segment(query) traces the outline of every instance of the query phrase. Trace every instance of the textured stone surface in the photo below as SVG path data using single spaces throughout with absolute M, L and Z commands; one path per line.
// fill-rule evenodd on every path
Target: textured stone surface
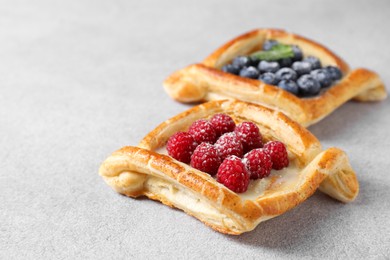
M 354 203 L 344 205 L 318 193 L 294 210 L 262 224 L 252 232 L 236 237 L 219 234 L 182 212 L 145 199 L 130 199 L 113 192 L 97 174 L 99 165 L 110 153 L 124 145 L 134 145 L 158 123 L 190 107 L 173 101 L 164 93 L 161 82 L 174 70 L 202 59 L 222 43 L 241 33 L 257 27 L 273 27 L 284 28 L 324 43 L 349 62 L 352 67 L 364 66 L 379 72 L 386 84 L 390 85 L 387 21 L 390 10 L 389 1 L 222 1 L 42 1 L 1 1 L 0 22 L 0 259 L 141 258 L 174 257 L 183 259 L 207 257 L 232 259 L 241 258 L 277 259 L 316 258 L 345 259 L 368 258 L 384 259 L 390 257 L 390 188 L 389 161 L 390 101 L 370 104 L 349 103 L 310 129 L 322 142 L 325 147 L 338 146 L 347 152 L 361 182 L 361 193 Z

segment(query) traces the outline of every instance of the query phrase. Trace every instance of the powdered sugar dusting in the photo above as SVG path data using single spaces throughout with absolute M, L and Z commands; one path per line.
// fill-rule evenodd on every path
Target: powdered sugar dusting
M 233 132 L 229 132 L 231 133 L 226 133 L 221 136 L 217 141 L 215 144 L 215 146 L 217 149 L 220 155 L 222 160 L 229 156 L 229 155 L 233 155 L 237 156 L 241 158 L 243 155 L 243 146 L 240 140 L 237 135 Z
M 243 122 L 236 127 L 234 132 L 236 133 L 240 140 L 243 146 L 244 150 L 244 152 L 248 152 L 253 149 L 257 148 L 261 148 L 263 145 L 262 137 L 260 133 L 260 131 L 256 124 L 255 124 L 251 122 Z
M 193 122 L 188 131 L 188 133 L 192 135 L 197 143 L 199 143 L 199 144 L 203 142 L 213 143 L 217 140 L 217 136 L 216 132 L 210 122 L 204 119 L 200 119 Z
M 226 133 L 234 131 L 235 127 L 235 124 L 232 118 L 229 116 L 225 114 L 215 114 L 210 120 L 210 122 L 215 130 L 218 136 L 220 136 Z

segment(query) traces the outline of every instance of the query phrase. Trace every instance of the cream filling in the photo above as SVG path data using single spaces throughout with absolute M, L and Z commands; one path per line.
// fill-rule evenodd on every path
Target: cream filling
M 290 166 L 281 170 L 272 170 L 270 175 L 266 178 L 255 180 L 251 180 L 249 184 L 248 189 L 246 192 L 238 194 L 241 198 L 249 200 L 253 200 L 267 193 L 273 192 L 278 193 L 284 190 L 291 190 L 290 186 L 294 185 L 297 181 L 299 176 L 299 169 L 294 165 L 290 165 Z
M 154 150 L 155 152 L 161 154 L 168 155 L 168 153 L 165 145 L 163 146 L 158 148 Z

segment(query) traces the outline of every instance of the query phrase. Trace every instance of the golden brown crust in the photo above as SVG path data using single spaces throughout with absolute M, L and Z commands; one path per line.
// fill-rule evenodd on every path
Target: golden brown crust
M 322 119 L 344 103 L 351 99 L 362 101 L 374 101 L 383 100 L 387 95 L 386 90 L 379 76 L 374 72 L 363 68 L 351 70 L 343 60 L 324 46 L 307 38 L 281 30 L 271 29 L 258 29 L 242 35 L 230 41 L 215 51 L 200 64 L 191 65 L 174 73 L 164 81 L 164 87 L 168 94 L 174 99 L 181 102 L 197 102 L 205 100 L 226 99 L 236 99 L 249 102 L 262 104 L 281 111 L 304 126 L 308 126 Z M 223 65 L 230 62 L 235 56 L 248 54 L 261 48 L 263 42 L 268 39 L 275 39 L 286 44 L 294 44 L 300 46 L 306 55 L 313 55 L 319 58 L 324 65 L 336 65 L 342 70 L 344 76 L 342 80 L 318 96 L 311 98 L 299 98 L 277 87 L 255 80 L 244 78 L 227 73 L 220 70 Z
M 254 229 L 260 222 L 279 215 L 301 203 L 311 195 L 321 184 L 321 190 L 335 198 L 345 202 L 353 200 L 359 190 L 357 180 L 345 154 L 335 147 L 322 152 L 320 142 L 307 130 L 281 113 L 258 105 L 237 101 L 230 101 L 226 100 L 209 102 L 192 108 L 164 122 L 146 136 L 140 143 L 138 147 L 125 147 L 119 150 L 106 159 L 101 166 L 99 172 L 110 186 L 118 192 L 131 197 L 143 195 L 172 207 L 176 207 L 199 219 L 207 225 L 220 232 L 231 234 L 239 234 Z M 249 120 L 258 125 L 265 139 L 270 140 L 279 140 L 285 143 L 290 155 L 290 162 L 296 169 L 291 179 L 285 179 L 277 174 L 273 177 L 282 184 L 272 184 L 261 194 L 255 194 L 253 198 L 242 196 L 233 192 L 217 182 L 213 177 L 178 161 L 165 154 L 157 153 L 158 149 L 164 146 L 170 136 L 177 131 L 186 130 L 193 121 L 200 118 L 207 118 L 217 113 L 225 113 L 230 115 L 236 123 Z

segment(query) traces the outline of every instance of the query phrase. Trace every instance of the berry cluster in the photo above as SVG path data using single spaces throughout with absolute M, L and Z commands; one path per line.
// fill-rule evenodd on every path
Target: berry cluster
M 210 120 L 200 119 L 194 122 L 189 128 L 188 132 L 178 132 L 170 137 L 167 143 L 167 150 L 169 155 L 178 160 L 184 163 L 190 164 L 192 167 L 212 175 L 216 175 L 216 180 L 235 192 L 240 193 L 247 191 L 250 179 L 257 179 L 266 177 L 270 175 L 272 169 L 279 170 L 288 166 L 289 163 L 287 151 L 283 143 L 276 141 L 269 142 L 264 144 L 263 139 L 258 127 L 253 122 L 244 122 L 236 126 L 232 118 L 225 114 L 215 114 Z
M 260 80 L 267 84 L 274 85 L 279 87 L 289 92 L 301 97 L 309 97 L 319 94 L 322 89 L 329 87 L 335 82 L 342 78 L 342 73 L 338 67 L 330 66 L 322 67 L 321 62 L 317 57 L 312 56 L 304 57 L 302 50 L 296 45 L 291 46 L 294 56 L 291 58 L 285 58 L 273 61 L 260 60 L 249 56 L 239 56 L 233 59 L 232 63 L 222 67 L 223 71 L 243 77 Z M 263 45 L 263 51 L 271 50 L 274 46 L 280 43 L 273 40 L 268 40 Z

